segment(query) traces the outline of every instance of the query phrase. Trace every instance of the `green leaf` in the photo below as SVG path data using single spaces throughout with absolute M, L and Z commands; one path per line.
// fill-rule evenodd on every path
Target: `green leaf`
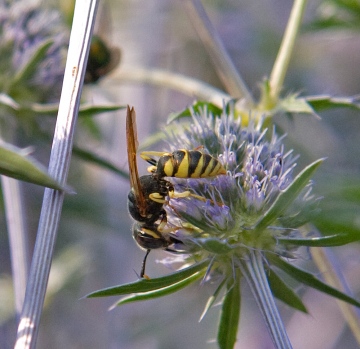
M 33 158 L 27 155 L 30 150 L 24 150 L 4 142 L 0 142 L 0 174 L 20 180 L 51 188 L 58 190 L 71 191 L 70 189 L 64 186 L 49 176 L 45 168 Z
M 166 139 L 166 133 L 162 131 L 158 131 L 145 138 L 144 140 L 141 140 L 141 143 L 138 150 L 140 152 L 146 149 L 148 149 L 162 141 L 165 139 Z M 174 127 L 173 126 L 174 132 L 176 132 Z M 178 129 L 179 129 L 177 125 L 176 127 Z
M 0 104 L 4 106 L 8 107 L 16 111 L 20 109 L 20 105 L 13 99 L 8 95 L 3 93 L 0 93 Z
M 358 223 L 358 218 L 360 215 L 360 178 L 353 173 L 343 173 L 334 175 L 328 174 L 322 177 L 322 181 L 318 183 L 318 192 L 323 193 L 324 198 L 320 203 L 319 207 L 321 211 L 321 215 L 313 216 L 312 223 L 325 235 L 329 235 L 346 232 L 346 234 L 351 235 L 352 241 L 356 241 L 360 235 L 360 227 Z
M 301 246 L 322 247 L 328 247 L 339 246 L 347 244 L 356 241 L 360 241 L 360 234 L 356 235 L 348 233 L 340 233 L 338 234 L 318 237 L 306 238 L 295 238 L 277 237 L 276 240 L 281 242 L 285 244 L 297 245 Z
M 18 71 L 13 80 L 11 84 L 11 88 L 13 88 L 27 80 L 33 75 L 38 68 L 38 64 L 42 61 L 43 61 L 46 56 L 48 50 L 53 43 L 53 40 L 47 40 L 42 43 L 29 59 L 26 64 L 22 67 L 22 69 Z
M 162 297 L 174 293 L 184 288 L 197 280 L 201 278 L 205 275 L 205 270 L 202 270 L 179 282 L 171 285 L 167 287 L 165 287 L 148 292 L 140 293 L 133 294 L 129 296 L 123 298 L 110 307 L 110 310 L 117 306 L 119 306 L 128 303 L 147 300 Z
M 316 115 L 315 111 L 305 98 L 298 97 L 295 93 L 279 101 L 279 103 L 278 107 L 286 112 L 293 113 L 302 113 Z
M 86 161 L 97 165 L 105 169 L 109 170 L 122 177 L 129 180 L 129 176 L 128 172 L 121 169 L 106 159 L 99 156 L 87 150 L 81 148 L 77 146 L 73 146 L 73 154 Z
M 92 116 L 96 114 L 115 111 L 123 109 L 127 108 L 125 107 L 127 106 L 119 105 L 81 105 L 79 109 L 79 116 L 81 117 Z
M 306 308 L 301 299 L 279 276 L 275 272 L 275 271 L 270 269 L 267 275 L 267 279 L 268 279 L 271 290 L 275 297 L 291 307 L 305 313 L 308 313 Z
M 240 314 L 240 303 L 241 299 L 239 274 L 237 277 L 228 282 L 227 288 L 227 292 L 224 299 L 221 312 L 217 338 L 218 343 L 220 349 L 233 349 L 234 345 L 235 345 L 239 322 Z
M 211 253 L 218 254 L 226 254 L 230 252 L 233 248 L 233 247 L 226 242 L 226 240 L 223 241 L 219 239 L 215 238 L 198 238 L 195 242 L 203 248 Z
M 184 111 L 176 113 L 171 113 L 167 120 L 168 125 L 176 120 L 178 120 L 184 118 L 191 117 L 193 111 L 196 113 L 200 113 L 206 108 L 208 112 L 213 114 L 213 116 L 220 116 L 222 113 L 222 108 L 220 108 L 214 104 L 207 102 L 201 101 L 197 101 L 190 107 L 185 109 Z
M 96 291 L 87 295 L 86 298 L 100 297 L 115 296 L 128 294 L 133 293 L 141 293 L 148 292 L 168 287 L 181 281 L 204 269 L 209 263 L 208 259 L 188 267 L 179 271 L 163 277 L 152 279 L 141 279 L 129 284 L 121 285 L 108 288 Z
M 209 298 L 202 313 L 200 317 L 199 322 L 203 319 L 207 312 L 213 305 L 220 293 L 225 284 L 226 280 L 227 279 L 224 279 L 217 288 L 212 296 L 210 297 Z
M 304 169 L 296 176 L 291 184 L 284 190 L 279 194 L 277 198 L 269 209 L 265 213 L 256 224 L 254 228 L 258 233 L 265 229 L 275 221 L 288 207 L 297 197 L 301 191 L 308 183 L 314 173 L 320 164 L 322 163 L 323 159 L 319 159 L 308 166 Z
M 267 254 L 267 258 L 276 266 L 285 272 L 290 276 L 300 282 L 315 289 L 353 305 L 360 307 L 360 302 L 347 295 L 336 289 L 324 283 L 318 279 L 312 274 L 308 272 L 298 268 L 286 262 L 279 257 L 273 255 Z
M 79 117 L 88 117 L 100 113 L 110 112 L 120 110 L 127 107 L 120 105 L 88 105 L 82 104 L 79 108 Z M 38 104 L 34 103 L 28 108 L 23 106 L 23 109 L 29 110 L 34 112 L 39 115 L 43 115 L 50 116 L 48 115 L 56 116 L 58 111 L 58 103 L 48 104 Z
M 359 95 L 351 97 L 334 97 L 327 95 L 319 95 L 317 96 L 311 96 L 305 97 L 306 102 L 315 110 L 318 112 L 328 109 L 343 108 L 350 108 L 360 110 L 360 97 Z
M 335 30 L 354 30 L 358 31 L 360 28 L 360 5 L 359 1 L 355 0 L 323 0 L 320 4 L 319 8 L 317 12 L 319 13 L 318 17 L 310 23 L 305 26 L 305 30 L 316 30 L 316 31 L 328 29 Z

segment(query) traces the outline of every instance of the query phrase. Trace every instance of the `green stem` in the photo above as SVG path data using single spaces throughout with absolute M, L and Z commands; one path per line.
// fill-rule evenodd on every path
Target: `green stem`
M 248 258 L 246 258 L 240 262 L 240 268 L 243 275 L 246 279 L 262 313 L 275 347 L 279 349 L 291 349 L 292 347 L 286 332 L 284 325 L 282 321 L 266 276 L 266 273 L 264 267 L 264 261 L 261 252 L 256 250 L 248 252 Z
M 295 0 L 293 6 L 286 29 L 284 35 L 282 42 L 271 73 L 269 81 L 271 90 L 270 95 L 272 102 L 276 103 L 282 88 L 285 77 L 287 71 L 297 35 L 299 30 L 307 0 Z

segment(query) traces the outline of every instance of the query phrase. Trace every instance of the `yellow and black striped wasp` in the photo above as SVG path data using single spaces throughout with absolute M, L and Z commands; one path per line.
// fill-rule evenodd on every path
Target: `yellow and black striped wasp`
M 226 170 L 218 160 L 209 154 L 204 153 L 197 149 L 193 150 L 180 149 L 171 153 L 165 152 L 158 152 L 152 151 L 142 152 L 140 155 L 143 159 L 152 165 L 148 167 L 148 171 L 160 177 L 194 178 L 207 178 L 219 175 L 226 174 Z M 158 156 L 159 160 L 157 161 L 150 156 Z
M 151 174 L 139 177 L 136 158 L 138 145 L 135 110 L 127 106 L 126 131 L 128 159 L 131 189 L 128 195 L 128 207 L 130 215 L 136 221 L 133 226 L 133 236 L 139 247 L 147 251 L 146 252 L 139 277 L 146 277 L 145 272 L 146 259 L 151 250 L 160 248 L 172 252 L 179 252 L 169 246 L 180 242 L 173 233 L 176 229 L 167 227 L 167 218 L 164 206 L 169 198 L 182 198 L 191 196 L 204 201 L 207 199 L 186 191 L 179 193 L 175 192 L 172 184 L 163 177 L 194 178 L 199 178 L 210 177 L 222 174 L 226 174 L 226 171 L 219 161 L 213 157 L 198 150 L 179 150 L 172 153 L 160 152 L 144 152 L 139 155 L 152 165 L 147 169 Z M 159 161 L 155 160 L 150 156 L 159 156 Z

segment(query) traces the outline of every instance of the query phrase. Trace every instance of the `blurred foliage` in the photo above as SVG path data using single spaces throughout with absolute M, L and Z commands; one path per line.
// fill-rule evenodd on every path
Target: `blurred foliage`
M 323 0 L 317 10 L 317 14 L 315 18 L 305 27 L 305 29 L 315 31 L 331 29 L 334 30 L 353 30 L 358 31 L 360 28 L 360 4 L 358 0 Z

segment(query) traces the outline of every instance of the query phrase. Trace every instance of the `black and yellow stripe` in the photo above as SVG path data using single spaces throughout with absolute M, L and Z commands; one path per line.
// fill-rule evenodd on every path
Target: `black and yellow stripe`
M 156 167 L 155 173 L 162 177 L 194 178 L 204 178 L 211 177 L 223 174 L 226 174 L 226 170 L 217 159 L 210 155 L 197 150 L 189 150 L 182 149 L 169 153 L 165 153 L 160 157 Z

